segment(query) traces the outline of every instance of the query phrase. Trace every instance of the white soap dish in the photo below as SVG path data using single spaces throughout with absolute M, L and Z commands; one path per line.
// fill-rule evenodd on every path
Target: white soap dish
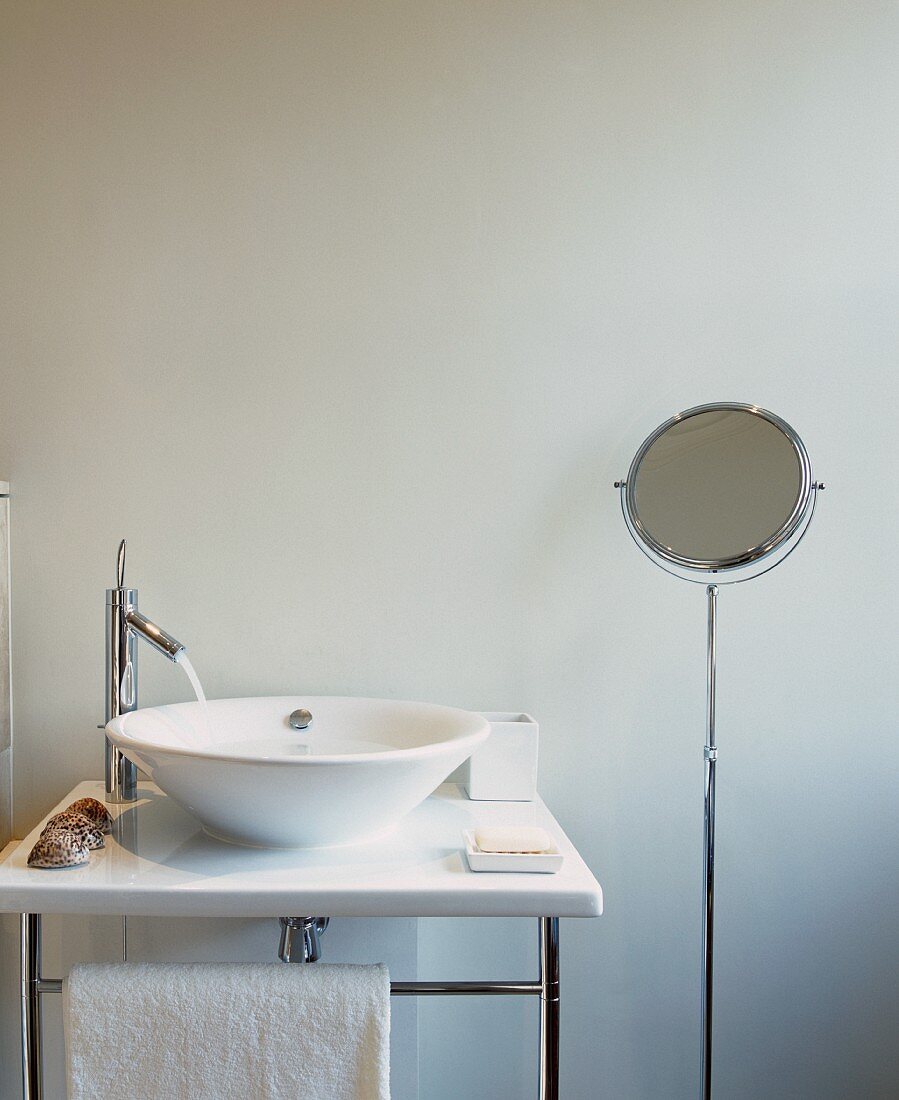
M 475 872 L 515 872 L 538 873 L 555 873 L 562 867 L 563 857 L 554 844 L 548 851 L 539 853 L 502 853 L 481 851 L 477 846 L 473 832 L 464 829 L 463 834 L 466 856 L 471 870 Z

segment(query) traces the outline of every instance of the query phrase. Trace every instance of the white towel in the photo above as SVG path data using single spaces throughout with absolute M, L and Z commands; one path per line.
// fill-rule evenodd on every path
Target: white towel
M 389 1100 L 389 976 L 385 966 L 270 964 L 96 964 L 76 966 L 66 981 L 63 997 L 69 1100 L 95 1100 L 99 1097 L 133 1096 L 145 1100 Z

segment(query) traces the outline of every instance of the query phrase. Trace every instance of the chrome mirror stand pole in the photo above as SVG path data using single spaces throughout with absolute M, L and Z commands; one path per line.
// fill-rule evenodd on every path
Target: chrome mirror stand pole
M 715 822 L 715 775 L 717 755 L 715 722 L 716 712 L 717 585 L 710 585 L 706 588 L 708 604 L 707 674 L 707 726 L 704 753 L 704 817 L 703 840 L 704 862 L 703 873 L 704 915 L 702 946 L 702 964 L 703 968 L 701 1006 L 702 1044 L 701 1100 L 711 1100 L 713 998 L 714 864 Z

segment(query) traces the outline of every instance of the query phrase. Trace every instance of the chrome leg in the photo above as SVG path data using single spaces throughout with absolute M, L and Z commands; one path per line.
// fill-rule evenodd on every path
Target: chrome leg
M 41 968 L 41 915 L 23 913 L 20 920 L 22 1044 L 23 1100 L 42 1100 L 43 1094 L 42 1069 L 42 1026 L 39 987 Z
M 538 1100 L 559 1100 L 560 983 L 559 978 L 559 918 L 544 917 L 539 919 L 540 933 L 540 1050 Z
M 713 952 L 714 884 L 715 806 L 715 777 L 717 756 L 715 723 L 716 707 L 717 586 L 710 584 L 707 588 L 708 610 L 707 690 L 707 738 L 704 751 L 705 761 L 704 802 L 704 843 L 703 889 L 705 909 L 702 942 L 702 960 L 703 970 L 701 1000 L 702 1053 L 701 1080 L 701 1100 L 711 1100 L 713 1000 Z

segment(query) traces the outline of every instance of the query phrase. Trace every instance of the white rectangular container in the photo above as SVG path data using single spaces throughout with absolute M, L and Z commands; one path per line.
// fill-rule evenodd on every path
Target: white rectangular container
M 467 791 L 471 800 L 532 801 L 536 796 L 539 726 L 535 719 L 528 714 L 520 713 L 480 712 L 491 724 L 491 734 L 473 753 L 468 765 Z

